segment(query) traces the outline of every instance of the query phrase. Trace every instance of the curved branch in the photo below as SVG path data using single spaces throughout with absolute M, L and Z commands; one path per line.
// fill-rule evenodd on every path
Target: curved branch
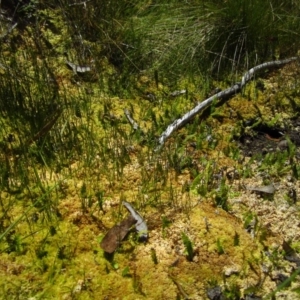
M 272 67 L 278 67 L 293 61 L 299 59 L 299 57 L 292 57 L 287 59 L 275 61 L 267 62 L 254 67 L 247 71 L 242 78 L 242 81 L 227 89 L 223 91 L 217 93 L 200 103 L 191 110 L 178 119 L 168 126 L 166 130 L 162 133 L 158 140 L 158 147 L 155 149 L 157 150 L 161 149 L 164 144 L 174 131 L 180 128 L 195 117 L 199 113 L 207 107 L 215 100 L 225 99 L 226 98 L 241 91 L 241 90 L 246 84 L 248 82 L 252 79 L 255 73 L 264 69 Z
M 136 121 L 132 118 L 130 113 L 128 109 L 124 109 L 124 113 L 128 121 L 132 127 L 135 131 L 138 130 L 142 131 L 140 127 Z

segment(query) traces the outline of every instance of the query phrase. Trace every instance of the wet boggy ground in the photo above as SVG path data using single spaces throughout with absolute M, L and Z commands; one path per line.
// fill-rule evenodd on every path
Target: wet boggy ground
M 300 118 L 299 118 L 289 120 L 289 124 L 288 128 L 272 127 L 267 126 L 269 125 L 260 125 L 253 127 L 250 133 L 249 132 L 241 135 L 238 140 L 240 149 L 242 149 L 244 155 L 247 156 L 264 155 L 271 152 L 278 151 L 282 151 L 287 150 L 290 142 L 297 147 L 297 155 L 299 158 L 300 136 Z M 251 126 L 251 121 L 247 123 Z

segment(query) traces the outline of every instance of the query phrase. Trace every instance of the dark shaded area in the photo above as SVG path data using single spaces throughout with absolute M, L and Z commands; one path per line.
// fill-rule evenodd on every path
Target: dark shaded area
M 23 8 L 24 8 L 24 6 L 29 4 L 31 0 L 2 0 L 1 3 L 1 7 L 5 9 L 12 10 L 10 11 L 15 11 L 15 12 Z
M 251 131 L 241 135 L 237 140 L 242 151 L 244 155 L 249 157 L 265 155 L 271 152 L 288 150 L 289 145 L 288 139 L 298 148 L 300 147 L 300 118 L 290 121 L 289 128 L 271 127 L 265 124 L 260 124 L 251 129 Z M 251 126 L 252 122 L 247 122 L 246 126 Z M 299 152 L 297 156 L 300 154 Z
M 260 300 L 263 298 L 259 297 L 258 297 L 253 294 L 249 295 L 247 295 L 245 296 L 245 300 Z
M 35 12 L 37 8 L 37 4 L 35 1 L 27 0 L 7 0 L 5 1 L 1 1 L 1 13 L 8 19 L 10 19 L 16 22 L 23 24 L 32 19 Z
M 283 241 L 282 246 L 283 249 L 285 254 L 284 257 L 287 261 L 291 262 L 296 264 L 296 267 L 300 267 L 300 258 L 297 254 L 295 250 L 291 247 L 289 242 Z

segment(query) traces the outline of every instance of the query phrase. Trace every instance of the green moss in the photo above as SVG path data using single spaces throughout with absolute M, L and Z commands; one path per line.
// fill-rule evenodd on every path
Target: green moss
M 1 293 L 4 298 L 63 298 L 98 299 L 102 298 L 123 299 L 175 299 L 181 287 L 185 292 L 195 298 L 205 296 L 204 284 L 210 277 L 221 284 L 224 270 L 233 261 L 241 267 L 241 273 L 227 280 L 226 295 L 230 298 L 239 297 L 239 283 L 246 279 L 259 285 L 261 259 L 260 254 L 267 241 L 268 232 L 261 232 L 258 239 L 252 240 L 245 230 L 256 217 L 252 212 L 245 215 L 244 224 L 227 212 L 231 210 L 230 200 L 244 191 L 236 192 L 227 179 L 224 167 L 234 166 L 241 171 L 241 178 L 253 176 L 252 161 L 247 165 L 242 162 L 232 136 L 241 134 L 243 122 L 250 119 L 274 125 L 281 124 L 292 114 L 289 97 L 294 97 L 294 108 L 299 107 L 299 95 L 284 91 L 266 101 L 266 96 L 273 88 L 266 85 L 266 93 L 257 90 L 254 82 L 247 87 L 242 95 L 237 95 L 222 105 L 215 102 L 211 109 L 174 134 L 160 153 L 153 152 L 157 137 L 170 123 L 204 99 L 211 89 L 209 79 L 199 76 L 192 79 L 182 78 L 169 85 L 170 80 L 159 73 L 145 72 L 137 78 L 134 74 L 119 76 L 119 71 L 102 53 L 107 41 L 77 40 L 79 36 L 72 36 L 63 15 L 54 9 L 41 10 L 39 36 L 33 25 L 22 32 L 22 39 L 15 43 L 11 40 L 14 49 L 3 43 L 2 59 L 10 68 L 1 69 L 1 101 L 7 100 L 1 104 L 0 171 L 0 227 L 1 231 L 0 250 Z M 120 208 L 120 201 L 124 198 L 133 203 L 149 223 L 150 237 L 147 243 L 138 243 L 132 232 L 111 257 L 105 256 L 99 245 L 101 237 L 127 213 Z M 295 148 L 289 144 L 289 152 L 265 156 L 258 171 L 267 171 L 272 178 L 279 178 L 291 169 L 282 167 L 287 158 L 295 159 Z M 94 69 L 90 77 L 84 78 L 68 69 L 65 63 L 65 52 L 77 63 L 91 63 Z M 124 116 L 124 108 L 129 108 L 146 135 L 136 134 Z M 61 115 L 45 135 L 34 138 L 47 124 L 58 107 L 62 109 Z M 171 98 L 170 93 L 186 88 L 187 94 Z M 155 93 L 155 102 L 143 99 L 144 93 Z M 224 81 L 213 83 L 226 89 L 228 84 Z M 171 273 L 178 285 L 169 278 Z M 280 110 L 272 113 L 272 106 Z M 294 177 L 300 172 L 294 168 Z

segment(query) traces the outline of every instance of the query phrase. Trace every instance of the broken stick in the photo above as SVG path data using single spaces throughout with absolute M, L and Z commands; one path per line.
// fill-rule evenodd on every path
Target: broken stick
M 259 65 L 252 68 L 246 72 L 242 78 L 242 81 L 223 91 L 217 93 L 200 103 L 198 105 L 168 126 L 166 130 L 162 133 L 158 140 L 158 144 L 156 151 L 160 150 L 166 141 L 171 135 L 174 131 L 182 127 L 187 123 L 193 119 L 193 118 L 207 107 L 215 100 L 225 99 L 226 98 L 241 91 L 244 86 L 252 79 L 255 73 L 264 69 L 272 67 L 278 67 L 293 61 L 299 59 L 299 57 L 292 57 L 287 59 L 268 62 Z

